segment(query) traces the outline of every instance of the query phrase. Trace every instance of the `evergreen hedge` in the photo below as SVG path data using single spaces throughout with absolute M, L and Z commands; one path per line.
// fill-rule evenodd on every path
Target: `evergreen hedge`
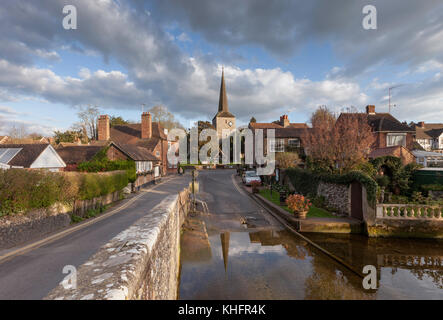
M 107 151 L 109 150 L 109 146 L 101 150 L 93 157 L 91 161 L 83 162 L 78 165 L 78 170 L 82 172 L 88 172 L 92 173 L 99 172 L 105 172 L 121 170 L 125 170 L 127 174 L 128 178 L 130 182 L 135 182 L 137 177 L 136 172 L 136 163 L 132 160 L 118 160 L 112 161 L 107 158 Z
M 336 174 L 316 173 L 310 172 L 312 171 L 296 168 L 290 168 L 285 171 L 296 190 L 304 195 L 316 196 L 319 183 L 321 182 L 337 184 L 348 185 L 355 181 L 359 182 L 366 188 L 367 192 L 368 202 L 375 205 L 377 189 L 377 183 L 365 173 L 358 171 L 354 171 L 341 175 Z
M 82 200 L 91 199 L 117 191 L 121 190 L 129 184 L 128 174 L 124 171 L 119 171 L 104 173 L 77 173 L 73 172 L 65 173 L 54 173 L 41 170 L 10 169 L 8 170 L 0 170 L 0 216 L 7 215 L 12 215 L 26 212 L 33 209 L 47 208 L 54 204 L 59 202 L 68 204 L 72 203 L 76 200 Z

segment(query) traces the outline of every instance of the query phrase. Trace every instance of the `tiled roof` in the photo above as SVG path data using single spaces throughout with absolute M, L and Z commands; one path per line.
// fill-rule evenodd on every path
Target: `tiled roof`
M 136 142 L 136 144 L 137 146 L 145 148 L 152 152 L 161 140 L 158 138 L 151 138 L 149 139 L 141 139 Z
M 388 113 L 364 114 L 366 113 L 342 113 L 339 118 L 338 121 L 343 117 L 357 116 L 362 117 L 366 117 L 370 126 L 372 127 L 374 131 L 379 132 L 381 131 L 386 132 L 414 132 L 415 130 L 407 125 L 402 123 L 390 114 Z
M 110 128 L 110 137 L 112 141 L 122 144 L 136 144 L 141 138 L 141 123 L 131 124 L 124 125 L 114 126 Z M 157 122 L 152 122 L 152 137 L 155 138 L 167 139 L 167 136 L 165 135 L 163 127 Z
M 7 164 L 14 166 L 28 168 L 31 166 L 40 155 L 50 144 L 0 144 L 0 148 L 19 148 L 23 149 Z
M 91 146 L 70 146 L 57 148 L 56 151 L 66 164 L 78 164 L 82 162 L 89 161 L 104 147 L 100 146 Z
M 306 129 L 294 128 L 277 128 L 279 129 L 275 129 L 275 138 L 300 138 L 307 133 L 307 130 Z M 267 136 L 267 134 L 263 134 L 266 136 Z
M 153 155 L 147 148 L 129 144 L 122 144 L 114 143 L 113 145 L 122 152 L 135 161 L 160 161 L 160 159 Z
M 279 128 L 284 129 L 295 129 L 308 128 L 307 124 L 303 123 L 290 123 L 290 125 L 289 126 L 285 128 L 281 125 L 277 123 L 273 122 L 274 123 L 251 123 L 249 124 L 252 130 L 253 129 L 270 129 L 274 128 L 275 129 Z
M 441 123 L 425 123 L 425 124 L 424 128 L 421 127 L 417 125 L 413 125 L 416 131 L 416 138 L 419 139 L 431 139 L 441 137 L 439 136 L 443 134 L 443 124 Z

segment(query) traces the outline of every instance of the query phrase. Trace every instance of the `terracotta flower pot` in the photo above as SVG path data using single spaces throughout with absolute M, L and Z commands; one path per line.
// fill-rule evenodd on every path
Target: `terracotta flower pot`
M 295 212 L 296 219 L 297 218 L 302 219 L 306 219 L 306 218 L 308 211 L 299 211 Z

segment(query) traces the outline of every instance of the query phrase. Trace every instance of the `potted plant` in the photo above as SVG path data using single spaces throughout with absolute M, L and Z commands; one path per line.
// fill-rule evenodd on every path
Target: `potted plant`
M 256 181 L 252 181 L 251 184 L 252 191 L 253 193 L 257 193 L 259 192 L 259 188 L 261 184 L 260 182 Z
M 309 210 L 312 205 L 310 200 L 304 197 L 303 195 L 295 194 L 296 195 L 291 195 L 287 198 L 286 203 L 287 204 L 289 209 L 293 212 L 296 217 L 300 219 L 305 219 L 307 214 Z

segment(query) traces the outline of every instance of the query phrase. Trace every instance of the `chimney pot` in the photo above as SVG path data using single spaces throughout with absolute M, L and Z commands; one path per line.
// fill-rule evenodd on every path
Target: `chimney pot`
M 282 115 L 280 118 L 280 125 L 284 127 L 288 127 L 290 123 L 288 117 L 288 115 Z
M 418 123 L 418 126 L 421 128 L 425 128 L 425 122 L 422 121 Z
M 366 108 L 366 113 L 369 114 L 373 114 L 377 113 L 375 111 L 375 105 L 368 105 Z

